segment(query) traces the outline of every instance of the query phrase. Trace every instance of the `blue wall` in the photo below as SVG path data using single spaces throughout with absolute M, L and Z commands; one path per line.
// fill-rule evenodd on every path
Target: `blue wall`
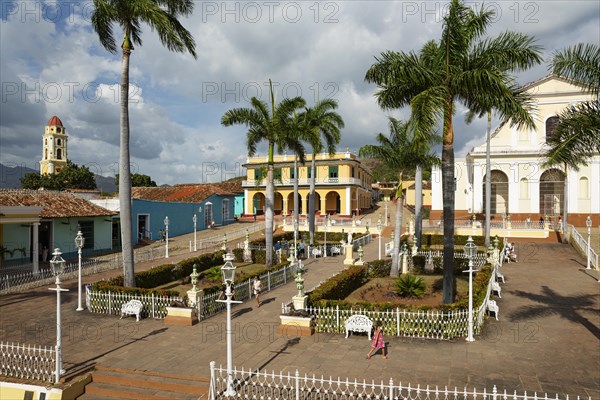
M 207 228 L 205 221 L 206 208 L 206 203 L 212 203 L 213 216 L 212 219 L 216 225 L 226 225 L 234 221 L 235 195 L 213 195 L 204 201 L 196 203 L 168 202 L 137 199 L 133 199 L 132 204 L 132 215 L 133 243 L 138 243 L 140 228 L 138 221 L 140 215 L 146 215 L 148 228 L 145 236 L 155 240 L 160 240 L 160 230 L 165 228 L 164 221 L 165 217 L 169 216 L 169 236 L 172 237 L 194 232 L 193 215 L 196 214 L 197 218 L 196 230 L 199 231 Z M 223 200 L 229 199 L 228 211 L 229 209 L 229 218 L 224 221 L 223 216 Z M 198 212 L 200 206 L 203 212 Z

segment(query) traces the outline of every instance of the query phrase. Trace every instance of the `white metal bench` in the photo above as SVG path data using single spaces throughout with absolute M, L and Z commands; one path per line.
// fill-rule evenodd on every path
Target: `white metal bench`
M 346 338 L 348 338 L 350 331 L 359 332 L 367 332 L 369 341 L 371 338 L 371 333 L 373 325 L 372 321 L 366 316 L 357 314 L 348 318 L 345 322 Z
M 505 284 L 505 279 L 503 275 L 500 270 L 500 268 L 496 268 L 496 279 L 499 280 L 501 279 L 503 284 L 504 282 Z
M 492 281 L 492 291 L 497 293 L 498 297 L 501 298 L 501 288 L 498 282 L 494 281 L 493 283 Z
M 143 304 L 138 300 L 131 300 L 126 303 L 123 304 L 121 308 L 121 319 L 126 315 L 135 315 L 136 317 L 136 321 L 139 321 L 140 315 L 141 312 L 143 308 Z
M 491 299 L 487 301 L 487 306 L 488 312 L 494 312 L 496 320 L 498 320 L 499 308 L 495 300 L 491 300 Z
M 315 247 L 312 249 L 312 253 L 313 257 L 317 258 L 318 257 L 322 257 L 322 252 L 321 248 Z
M 332 256 L 335 255 L 339 255 L 343 252 L 342 251 L 341 247 L 337 246 L 334 246 L 330 248 L 330 252 Z

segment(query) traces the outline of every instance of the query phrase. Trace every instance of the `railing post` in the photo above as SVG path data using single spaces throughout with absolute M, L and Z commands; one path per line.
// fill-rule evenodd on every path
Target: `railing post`
M 155 315 L 155 295 L 153 291 L 152 294 L 152 317 L 153 319 L 156 318 Z
M 284 265 L 283 270 L 284 285 L 287 284 L 287 269 L 286 271 L 287 265 Z
M 268 270 L 267 274 L 268 290 L 269 292 L 271 289 L 270 284 L 271 286 L 270 277 L 270 273 Z
M 397 336 L 400 336 L 400 310 L 398 306 L 396 311 L 397 329 Z
M 209 395 L 209 400 L 215 400 L 216 398 L 216 392 L 215 381 L 216 383 L 215 374 L 215 361 L 211 361 L 210 364 L 210 379 L 209 390 L 208 397 Z
M 300 380 L 299 372 L 296 368 L 295 377 L 295 396 L 296 400 L 300 400 L 300 384 L 299 380 Z
M 340 332 L 339 312 L 339 305 L 336 305 L 336 332 Z
M 112 315 L 112 311 L 111 296 L 111 291 L 108 291 L 108 314 L 111 315 Z
M 389 397 L 387 397 L 391 400 L 394 399 L 393 381 L 392 377 L 391 379 L 390 377 L 389 386 Z

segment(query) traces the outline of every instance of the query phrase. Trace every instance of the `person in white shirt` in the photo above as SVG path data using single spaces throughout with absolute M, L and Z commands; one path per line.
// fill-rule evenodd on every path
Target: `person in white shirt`
M 262 290 L 262 282 L 261 282 L 259 277 L 258 276 L 254 278 L 253 287 L 253 292 L 256 298 L 257 304 L 259 308 L 261 305 L 260 298 L 260 294 Z

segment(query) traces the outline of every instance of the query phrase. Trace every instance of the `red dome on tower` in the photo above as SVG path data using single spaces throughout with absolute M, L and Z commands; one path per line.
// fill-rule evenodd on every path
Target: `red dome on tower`
M 62 121 L 56 116 L 52 116 L 50 120 L 48 121 L 47 126 L 56 126 L 63 127 Z

